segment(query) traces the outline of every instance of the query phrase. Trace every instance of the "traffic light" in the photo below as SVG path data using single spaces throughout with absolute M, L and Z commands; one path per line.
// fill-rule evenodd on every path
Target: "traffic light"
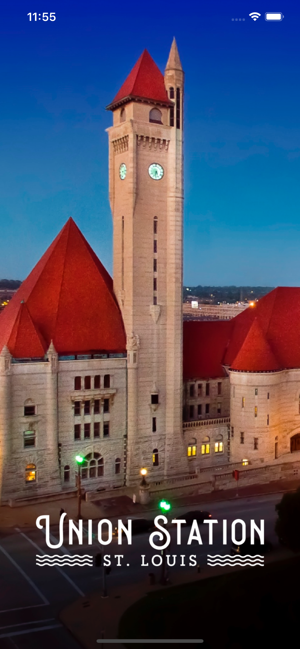
M 103 554 L 99 553 L 95 555 L 94 559 L 94 563 L 95 567 L 101 567 L 102 565 L 102 555 Z
M 171 505 L 168 501 L 164 500 L 161 500 L 159 503 L 159 508 L 163 511 L 169 511 L 171 509 Z

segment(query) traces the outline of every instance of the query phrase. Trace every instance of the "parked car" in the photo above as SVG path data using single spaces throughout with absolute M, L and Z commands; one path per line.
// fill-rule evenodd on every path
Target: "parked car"
M 194 520 L 196 520 L 199 524 L 203 524 L 204 520 L 211 518 L 212 514 L 207 511 L 198 510 L 194 510 L 182 514 L 176 517 L 175 520 L 178 519 L 182 519 L 186 521 L 186 525 L 187 525 L 191 526 Z
M 137 519 L 132 519 L 132 535 L 136 534 L 145 533 L 147 532 L 154 527 L 154 523 L 152 519 L 135 518 Z M 115 526 L 114 535 L 117 535 L 118 531 L 118 530 L 117 526 L 116 528 Z
M 250 537 L 247 537 L 243 544 L 236 544 L 232 543 L 231 552 L 232 555 L 239 555 L 243 556 L 248 554 L 252 556 L 260 554 L 261 555 L 265 555 L 273 550 L 273 546 L 271 542 L 267 540 L 265 540 L 264 544 L 261 544 L 259 539 L 256 537 L 253 544 L 250 543 Z

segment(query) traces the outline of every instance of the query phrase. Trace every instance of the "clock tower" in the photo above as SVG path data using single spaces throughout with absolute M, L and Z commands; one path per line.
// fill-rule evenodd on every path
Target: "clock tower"
M 140 468 L 147 468 L 150 481 L 179 475 L 188 472 L 182 425 L 182 233 L 183 211 L 183 107 L 184 75 L 174 38 L 164 76 L 145 49 L 108 109 L 113 111 L 113 126 L 109 128 L 109 196 L 113 219 L 113 269 L 114 291 L 120 306 L 127 336 L 127 387 L 128 393 L 127 416 L 126 470 L 128 484 L 134 484 L 139 478 Z

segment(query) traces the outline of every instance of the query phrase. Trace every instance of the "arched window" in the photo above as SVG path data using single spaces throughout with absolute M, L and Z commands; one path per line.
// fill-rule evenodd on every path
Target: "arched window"
M 116 458 L 115 463 L 115 474 L 120 474 L 121 462 L 120 458 Z
M 28 464 L 26 467 L 25 472 L 25 482 L 36 482 L 37 474 L 36 469 L 36 465 L 32 464 Z
M 27 399 L 24 403 L 24 416 L 34 416 L 36 413 L 36 408 L 33 401 L 31 399 Z
M 97 464 L 98 472 L 98 477 L 102 477 L 104 474 L 104 461 L 102 457 L 101 456 L 98 460 Z
M 125 108 L 122 108 L 120 112 L 120 122 L 124 122 L 126 119 L 126 113 Z
M 149 117 L 149 122 L 155 123 L 162 124 L 162 115 L 161 111 L 157 108 L 154 108 L 150 110 Z
M 89 477 L 91 478 L 95 478 L 96 476 L 96 460 L 94 459 L 90 461 L 89 466 Z
M 154 449 L 153 452 L 152 456 L 153 466 L 158 466 L 159 464 L 159 462 L 158 449 Z
M 84 459 L 84 461 L 81 466 L 81 477 L 83 480 L 87 479 L 91 479 L 103 476 L 104 472 L 104 464 L 103 457 L 99 453 L 95 452 L 87 455 Z
M 215 452 L 218 453 L 222 453 L 224 449 L 223 446 L 223 437 L 221 434 L 216 438 L 215 445 Z
M 208 436 L 204 438 L 201 445 L 201 454 L 204 455 L 209 454 L 210 452 L 210 437 Z
M 196 439 L 190 441 L 188 446 L 187 449 L 187 456 L 190 457 L 195 457 L 197 454 L 197 446 Z
M 67 464 L 64 468 L 64 482 L 69 482 L 70 480 L 70 466 L 68 465 Z

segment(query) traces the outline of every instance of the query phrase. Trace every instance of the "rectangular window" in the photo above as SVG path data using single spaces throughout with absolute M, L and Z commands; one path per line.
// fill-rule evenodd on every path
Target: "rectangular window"
M 245 408 L 245 397 L 242 397 L 242 408 Z
M 74 429 L 74 440 L 80 440 L 81 436 L 81 425 L 79 424 L 75 424 Z
M 202 456 L 204 454 L 209 454 L 210 452 L 210 444 L 208 443 L 202 443 L 201 448 L 201 452 Z
M 267 399 L 269 399 L 269 391 L 267 394 Z
M 218 382 L 217 387 L 217 394 L 220 395 L 222 394 L 222 383 L 220 382 Z
M 158 227 L 157 229 L 158 221 L 158 220 L 155 216 L 153 223 L 153 230 L 154 234 L 158 234 L 157 233 Z
M 180 123 L 181 119 L 180 112 L 180 88 L 177 88 L 176 91 L 176 128 L 179 129 L 180 129 Z
M 215 442 L 215 452 L 218 453 L 224 452 L 223 451 L 223 443 L 222 441 L 219 441 Z
M 89 415 L 90 413 L 90 401 L 84 401 L 84 413 L 85 415 Z
M 156 419 L 156 417 L 153 417 L 152 420 L 152 432 L 156 432 L 157 428 Z
M 153 271 L 156 272 L 157 272 L 157 260 L 155 257 L 153 260 Z
M 170 126 L 173 127 L 174 127 L 174 106 L 171 106 L 170 109 Z
M 267 414 L 267 425 L 269 425 L 269 414 Z
M 100 389 L 100 375 L 95 375 L 94 378 L 94 389 Z
M 199 403 L 197 408 L 198 410 L 198 417 L 202 416 L 202 405 L 200 404 Z
M 258 388 L 255 388 L 255 396 L 258 396 Z
M 84 379 L 84 385 L 85 389 L 91 389 L 91 377 L 89 376 L 85 376 Z
M 100 436 L 100 422 L 94 422 L 94 438 L 99 438 Z
M 258 411 L 257 405 L 256 407 L 255 405 L 254 412 L 254 416 L 257 417 Z
M 110 404 L 109 399 L 104 399 L 104 413 L 108 413 L 110 409 L 109 406 Z
M 86 439 L 90 438 L 90 427 L 91 429 L 90 423 L 85 423 L 84 426 L 84 439 Z
M 157 253 L 157 240 L 155 239 L 153 243 L 153 247 L 154 253 Z
M 206 383 L 206 396 L 209 396 L 210 392 L 210 384 L 208 383 Z
M 77 390 L 81 390 L 81 378 L 80 376 L 76 376 L 74 379 L 74 389 Z
M 194 398 L 195 394 L 195 388 L 194 384 L 191 384 L 189 388 L 189 392 L 190 398 Z
M 110 375 L 104 375 L 104 388 L 110 388 Z
M 77 416 L 81 414 L 81 403 L 80 401 L 76 401 L 74 404 L 74 415 Z
M 217 414 L 221 414 L 221 403 L 218 403 L 217 406 Z
M 244 444 L 244 432 L 241 432 L 240 435 L 240 443 L 243 444 Z
M 197 446 L 195 445 L 189 445 L 187 449 L 187 456 L 189 457 L 193 457 L 197 455 Z
M 103 436 L 105 437 L 109 436 L 109 422 L 104 422 L 103 431 Z
M 258 450 L 258 438 L 254 438 L 254 450 Z
M 157 305 L 157 296 L 153 296 L 153 304 L 156 305 Z
M 205 404 L 205 413 L 208 414 L 209 414 L 210 410 L 210 404 Z
M 24 447 L 24 448 L 33 447 L 35 447 L 35 443 L 36 437 L 35 431 L 26 431 L 23 433 Z
M 234 438 L 234 428 L 232 425 L 231 430 L 231 438 Z
M 35 406 L 33 405 L 29 405 L 24 407 L 24 416 L 31 416 L 35 415 Z
M 157 405 L 159 402 L 158 394 L 157 393 L 155 394 L 151 394 L 151 404 L 153 405 Z
M 98 399 L 97 398 L 94 402 L 94 414 L 99 414 L 100 412 L 100 400 Z
M 203 387 L 201 383 L 199 384 L 198 385 L 198 397 L 202 397 L 203 395 Z
M 189 415 L 190 419 L 193 419 L 194 417 L 194 407 L 195 406 L 191 405 L 189 407 Z
M 153 279 L 153 290 L 156 291 L 157 291 L 157 279 L 155 276 Z

